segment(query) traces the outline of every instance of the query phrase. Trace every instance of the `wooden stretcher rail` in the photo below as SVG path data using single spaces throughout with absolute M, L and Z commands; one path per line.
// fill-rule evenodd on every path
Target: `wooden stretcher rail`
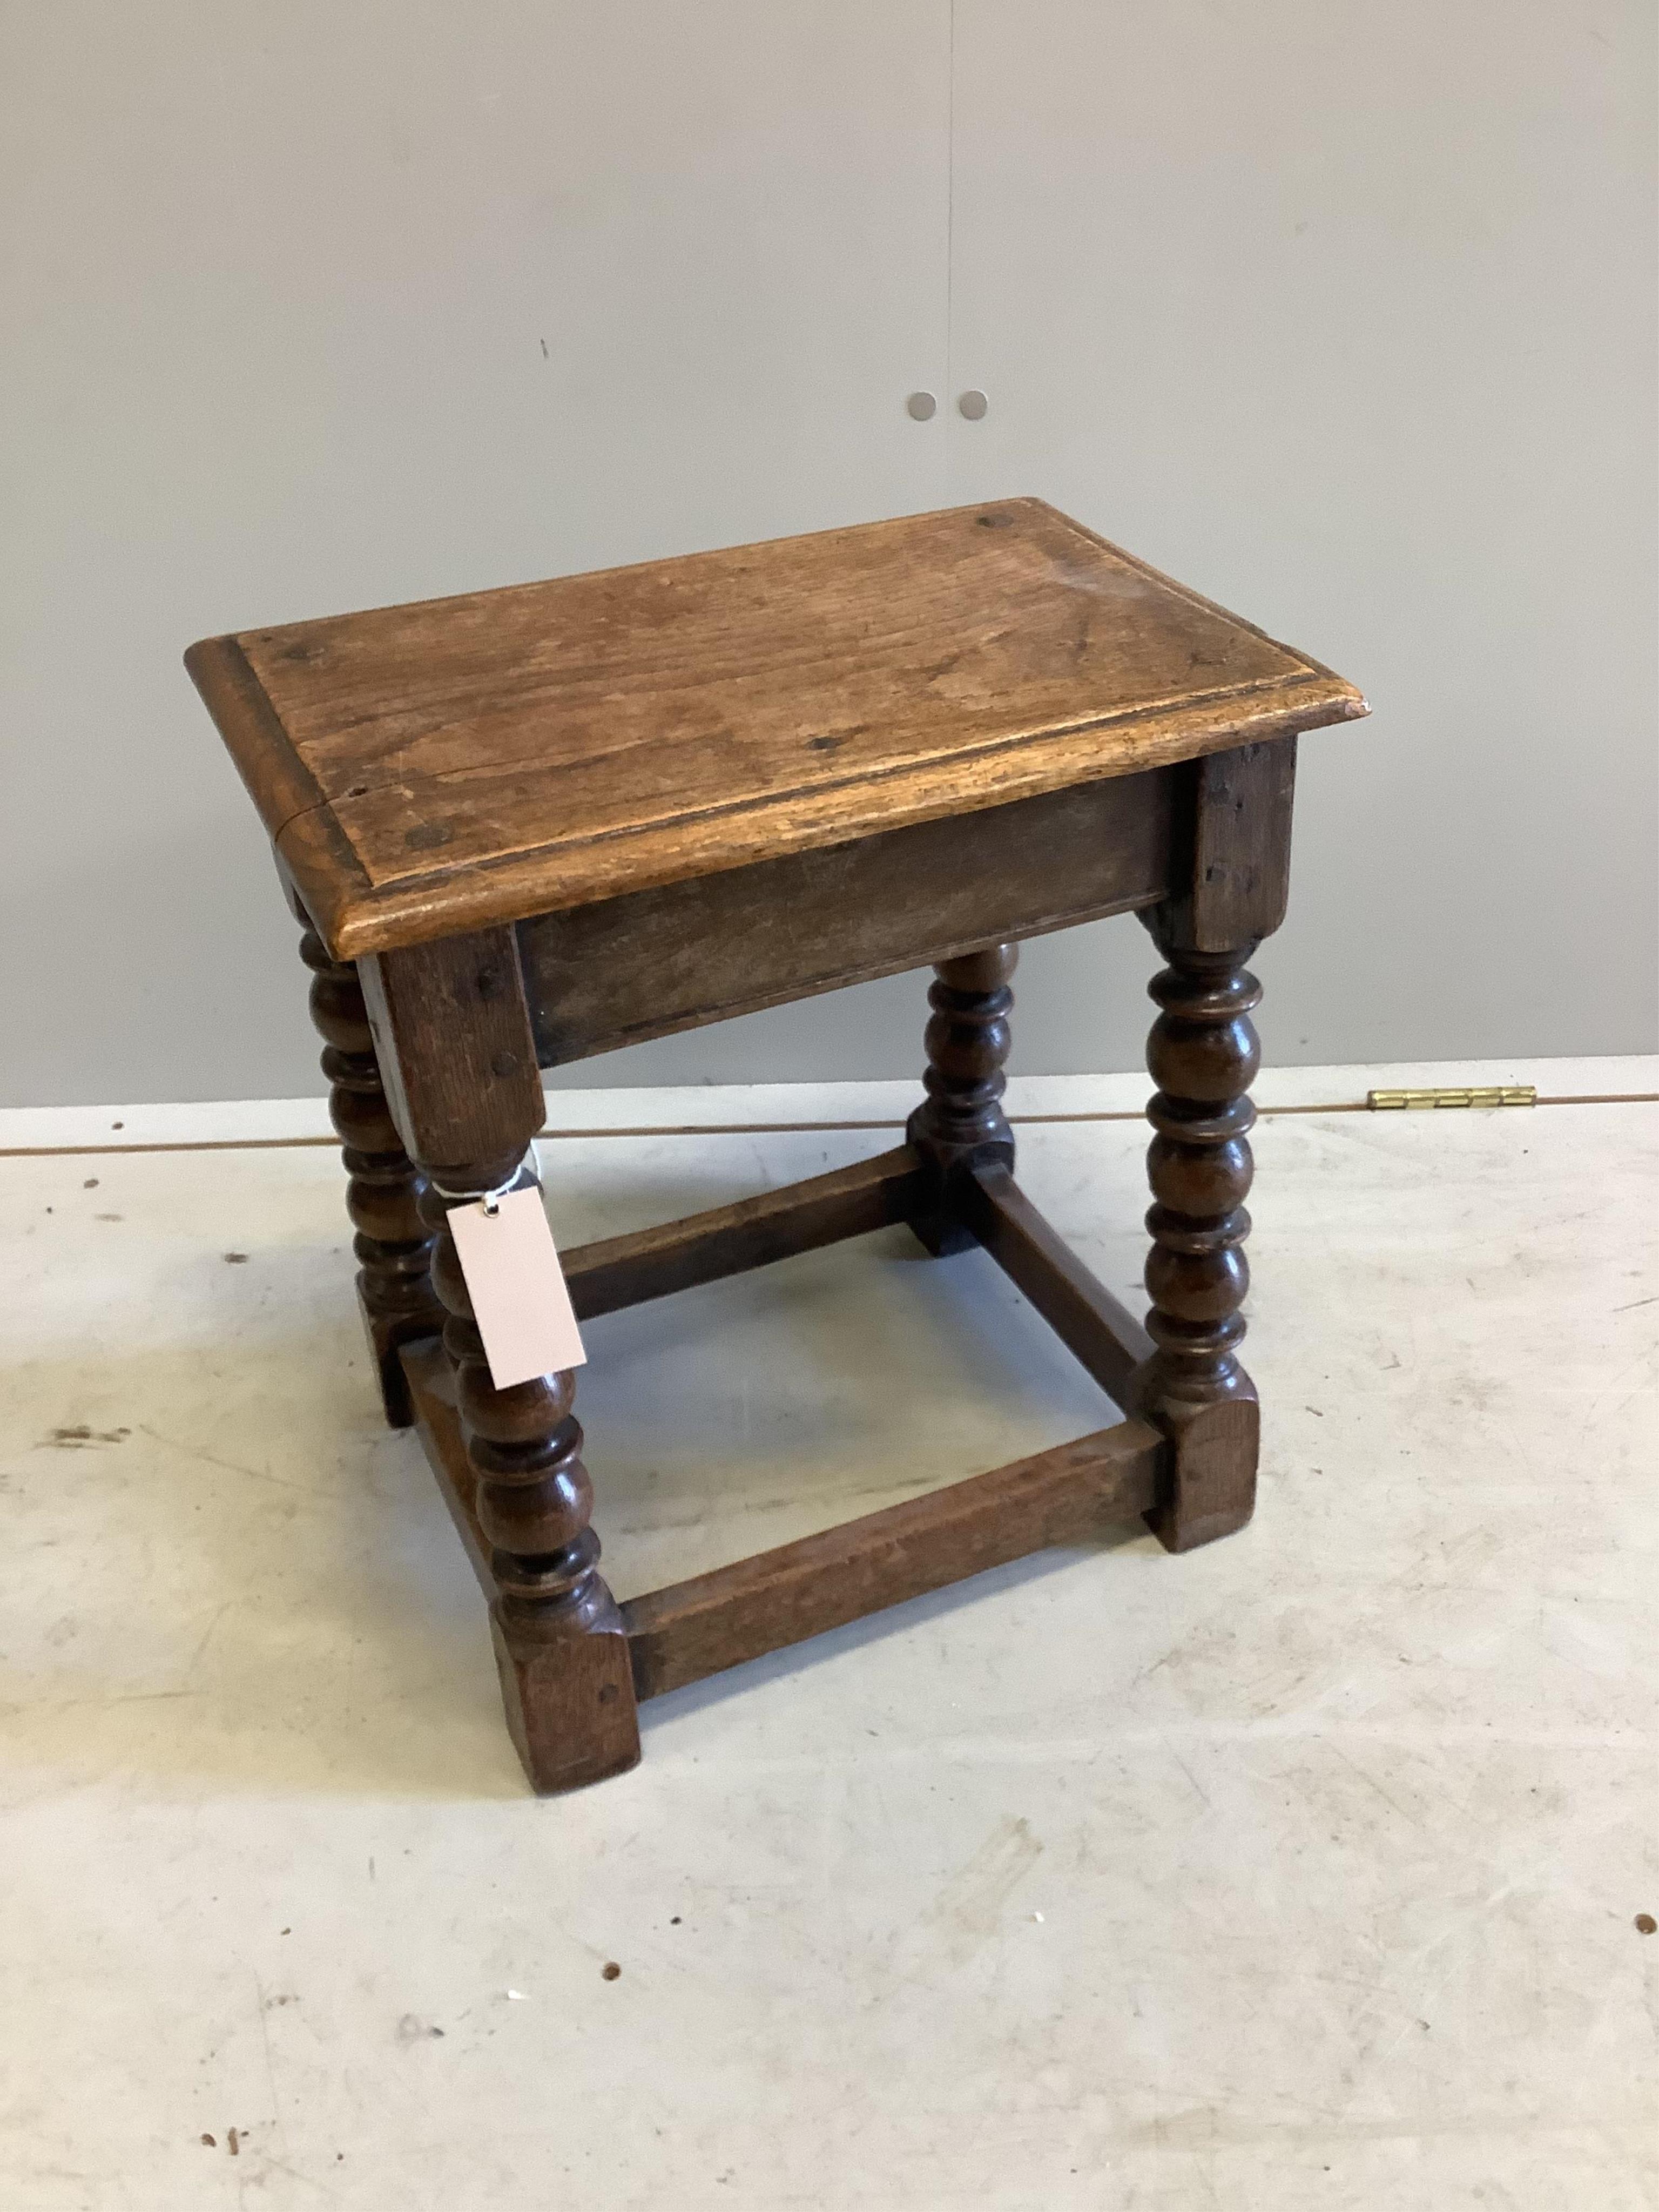
M 1113 1521 L 1132 1520 L 1155 1504 L 1164 1439 L 1147 1425 L 1127 1422 L 629 1601 L 622 1607 L 638 1697 L 653 1697 L 1047 1547 L 1082 1540 Z
M 439 1337 L 416 1339 L 399 1347 L 398 1356 L 408 1389 L 422 1446 L 485 1598 L 492 1601 L 499 1595 L 490 1562 L 490 1547 L 477 1522 L 476 1509 L 476 1476 L 468 1458 L 459 1422 L 453 1366 Z
M 909 1218 L 923 1200 L 922 1167 L 909 1146 L 902 1146 L 851 1166 L 657 1227 L 572 1249 L 562 1257 L 577 1318 L 586 1320 L 776 1261 Z
M 963 1186 L 957 1205 L 962 1220 L 1109 1396 L 1123 1404 L 1132 1373 L 1154 1352 L 1152 1341 L 1138 1321 L 1073 1254 L 1003 1168 L 977 1170 Z
M 627 1602 L 621 1608 L 638 1697 L 657 1695 L 1042 1548 L 1087 1540 L 1114 1522 L 1131 1521 L 1158 1504 L 1166 1440 L 1147 1424 L 1128 1421 Z M 404 1346 L 401 1352 L 423 1446 L 481 1585 L 489 1597 L 496 1595 L 488 1547 L 476 1517 L 475 1480 L 461 1436 L 451 1370 L 441 1343 L 434 1338 Z

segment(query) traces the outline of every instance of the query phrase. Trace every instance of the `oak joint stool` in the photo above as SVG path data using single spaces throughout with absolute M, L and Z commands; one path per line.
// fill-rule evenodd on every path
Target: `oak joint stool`
M 624 1770 L 639 1758 L 638 1701 L 1029 1553 L 1139 1515 L 1177 1553 L 1239 1529 L 1253 1510 L 1259 1424 L 1255 1393 L 1239 1361 L 1259 988 L 1245 964 L 1285 913 L 1297 733 L 1368 711 L 1352 685 L 1031 499 L 1018 499 L 198 642 L 185 660 L 268 827 L 296 917 L 346 1170 L 362 1312 L 392 1424 L 416 1426 L 488 1595 L 509 1727 L 535 1789 L 559 1792 Z M 923 1097 L 897 1149 L 787 1188 L 562 1255 L 576 1314 L 586 1319 L 902 1222 L 935 1255 L 986 1249 L 1127 1418 L 1078 1440 L 618 1606 L 602 1577 L 571 1372 L 494 1388 L 449 1228 L 450 1194 L 489 1191 L 514 1176 L 544 1121 L 540 1068 L 921 964 L 933 964 Z M 1069 1251 L 1019 1188 L 1002 1097 L 1017 944 L 1075 921 L 1136 911 L 1167 963 L 1152 985 L 1149 1311 L 1144 1328 Z

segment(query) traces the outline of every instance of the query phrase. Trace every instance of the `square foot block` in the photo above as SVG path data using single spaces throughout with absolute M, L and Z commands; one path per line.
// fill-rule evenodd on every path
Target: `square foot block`
M 626 1771 L 639 1762 L 641 1750 L 629 1640 L 618 1619 L 614 1629 L 585 1626 L 571 1633 L 548 1635 L 514 1620 L 499 1601 L 491 1609 L 491 1630 L 507 1727 L 532 1786 L 538 1795 L 560 1794 Z

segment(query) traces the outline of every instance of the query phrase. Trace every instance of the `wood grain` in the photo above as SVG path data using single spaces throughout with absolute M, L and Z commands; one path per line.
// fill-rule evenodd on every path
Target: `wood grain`
M 404 1343 L 397 1351 L 422 1446 L 485 1599 L 493 1605 L 498 1592 L 491 1565 L 492 1547 L 479 1524 L 477 1511 L 477 1475 L 467 1454 L 458 1412 L 455 1369 L 439 1336 Z
M 418 1210 L 424 1180 L 404 1149 L 385 1091 L 357 968 L 354 963 L 332 962 L 290 885 L 290 904 L 302 926 L 301 956 L 313 977 L 308 999 L 313 1022 L 325 1042 L 320 1066 L 330 1084 L 330 1115 L 340 1140 L 347 1177 L 346 1206 L 353 1228 L 359 1304 L 378 1371 L 387 1420 L 395 1427 L 409 1426 L 413 1418 L 396 1349 L 406 1341 L 429 1334 L 441 1326 L 442 1313 L 431 1286 L 430 1265 L 434 1240 Z
M 1177 766 L 880 833 L 856 843 L 799 853 L 525 921 L 517 932 L 540 1064 L 550 1067 L 630 1043 L 1148 904 L 1167 892 Z
M 1115 1521 L 1132 1519 L 1154 1505 L 1164 1443 L 1154 1428 L 1130 1421 L 632 1601 L 622 1606 L 639 1698 L 657 1695 L 1046 1547 L 1082 1541 Z
M 237 635 L 194 647 L 186 659 L 336 958 L 391 949 L 1123 774 L 1364 714 L 1354 687 L 1033 500 L 1016 500 Z
M 1294 736 L 1212 754 L 1174 771 L 1179 780 L 1169 896 L 1160 907 L 1155 925 L 1193 951 L 1249 950 L 1280 927 L 1287 908 L 1297 744 Z
M 566 1370 L 498 1388 L 493 1378 L 456 1248 L 450 1202 L 429 1179 L 420 1198 L 421 1215 L 435 1236 L 431 1281 L 446 1314 L 441 1351 L 453 1373 L 453 1408 L 446 1445 L 466 1467 L 465 1477 L 447 1479 L 489 1561 L 492 1637 L 508 1729 L 533 1787 L 543 1795 L 572 1789 L 623 1771 L 638 1760 L 640 1747 L 627 1642 L 611 1595 L 599 1570 L 601 1545 L 591 1524 L 592 1490 L 581 1455 L 584 1436 L 574 1413 L 574 1374 Z M 479 1152 L 457 1164 L 458 1188 L 487 1189 L 502 1182 L 521 1157 L 530 1132 L 520 1126 L 509 1152 L 492 1158 Z M 480 1134 L 495 1137 L 499 1117 L 488 1103 L 481 1111 Z M 428 1435 L 435 1417 L 429 1405 L 421 1416 Z M 428 1170 L 435 1164 L 417 1153 L 417 1164 Z
M 975 1240 L 961 1218 L 958 1205 L 961 1188 L 975 1166 L 994 1164 L 1012 1172 L 1015 1153 L 1014 1139 L 1000 1103 L 1006 1086 L 1003 1068 L 1011 1048 L 1012 978 L 1018 962 L 1018 947 L 1003 943 L 939 964 L 928 993 L 929 1017 L 923 1034 L 925 1098 L 907 1120 L 906 1139 L 930 1170 L 929 1203 L 911 1222 L 917 1238 L 934 1256 L 948 1256 L 969 1248 Z
M 1084 1541 L 1154 1509 L 1162 1481 L 1165 1443 L 1154 1427 L 1131 1420 L 624 1603 L 618 1610 L 629 1636 L 636 1696 L 651 1697 L 1043 1547 Z M 483 1589 L 494 1596 L 489 1547 L 476 1515 L 477 1476 L 463 1443 L 450 1367 L 436 1341 L 401 1348 L 422 1444 Z
M 1255 1388 L 1237 1355 L 1246 1329 L 1241 1310 L 1250 1279 L 1243 1247 L 1251 1225 L 1245 1205 L 1255 1170 L 1249 1136 L 1255 1115 L 1248 1091 L 1260 1064 L 1260 1043 L 1250 1018 L 1261 990 L 1246 963 L 1260 941 L 1279 926 L 1286 908 L 1294 787 L 1295 741 L 1285 739 L 1213 756 L 1182 772 L 1170 896 L 1141 915 L 1169 964 L 1148 988 L 1161 1011 L 1149 1037 L 1147 1066 L 1158 1087 L 1146 1110 L 1155 1133 L 1146 1163 L 1153 1197 L 1146 1281 L 1152 1304 L 1146 1326 L 1156 1349 L 1132 1384 L 1133 1404 L 1170 1437 L 1170 1478 L 1151 1523 L 1167 1547 L 1182 1552 L 1243 1528 L 1254 1513 L 1261 1420 Z
M 1172 1550 L 1212 1540 L 1249 1518 L 1258 1449 L 1256 1396 L 1240 1364 L 1256 986 L 1244 962 L 1285 912 L 1297 731 L 1366 711 L 1352 688 L 1033 501 L 1017 501 L 203 644 L 189 663 L 272 828 L 302 916 L 341 1130 L 349 1144 L 360 1255 L 380 1291 L 414 1285 L 385 1342 L 445 1492 L 487 1590 L 508 1724 L 536 1789 L 558 1791 L 622 1771 L 639 1756 L 635 1702 L 1138 1511 Z M 981 1242 L 1131 1419 L 1119 1426 L 618 1607 L 603 1579 L 571 1373 L 495 1389 L 456 1253 L 447 1196 L 505 1183 L 542 1118 L 538 1066 L 927 961 L 933 962 L 925 1091 L 902 1147 L 852 1168 L 565 1255 L 577 1312 L 591 1317 L 903 1219 L 938 1253 Z M 1124 907 L 1140 910 L 1170 964 L 1154 983 L 1148 1325 L 1144 1331 L 1066 1247 L 1012 1182 L 1013 1138 L 1000 1106 L 1017 939 Z M 430 1292 L 444 1312 L 442 1342 L 401 1340 L 434 1320 Z
M 1242 1528 L 1253 1513 L 1259 1445 L 1259 1413 L 1255 1387 L 1237 1355 L 1246 1329 L 1241 1310 L 1250 1278 L 1243 1247 L 1252 1224 L 1245 1205 L 1255 1171 L 1249 1135 L 1255 1117 L 1248 1091 L 1260 1062 L 1260 1044 L 1250 1016 L 1262 995 L 1240 951 L 1192 950 L 1161 925 L 1158 940 L 1170 963 L 1149 987 L 1161 1011 L 1148 1040 L 1148 1067 L 1158 1087 L 1146 1109 L 1155 1133 L 1146 1164 L 1154 1202 L 1146 1218 L 1152 1241 L 1144 1274 L 1151 1304 L 1146 1328 L 1156 1350 L 1135 1377 L 1132 1403 L 1171 1438 L 1171 1479 L 1151 1522 L 1168 1548 L 1182 1552 Z
M 959 1188 L 957 1201 L 963 1221 L 1096 1381 L 1120 1405 L 1127 1405 L 1132 1376 L 1155 1349 L 1144 1328 L 1068 1248 L 1006 1170 L 994 1167 L 975 1169 Z
M 361 959 L 357 968 L 391 1110 L 410 1153 L 434 1169 L 452 1191 L 474 1188 L 464 1179 L 481 1160 L 524 1150 L 543 1119 L 544 1097 L 514 933 L 506 927 Z
M 561 1256 L 576 1316 L 584 1320 L 738 1273 L 908 1219 L 921 1201 L 926 1188 L 921 1163 L 908 1146 L 900 1146 L 864 1162 L 658 1227 L 574 1248 Z

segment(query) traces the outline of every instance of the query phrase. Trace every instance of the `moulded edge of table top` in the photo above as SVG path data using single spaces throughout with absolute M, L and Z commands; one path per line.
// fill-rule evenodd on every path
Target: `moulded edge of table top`
M 904 763 L 767 798 L 754 798 L 577 844 L 545 845 L 374 884 L 232 633 L 189 647 L 185 661 L 333 957 L 352 958 L 488 927 L 958 813 L 980 811 L 1038 793 L 1133 774 L 1249 743 L 1280 738 L 1368 714 L 1369 704 L 1354 685 L 1239 617 L 1064 517 L 1071 526 L 1182 598 L 1291 654 L 1299 669 L 1210 699 L 1156 703 L 1016 733 L 921 763 Z M 696 821 L 696 865 L 684 865 L 684 830 Z

